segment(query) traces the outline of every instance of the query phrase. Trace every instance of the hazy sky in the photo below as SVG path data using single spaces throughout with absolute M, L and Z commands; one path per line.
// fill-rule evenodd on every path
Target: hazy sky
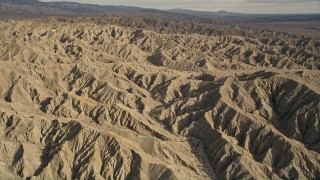
M 320 0 L 67 0 L 69 1 L 105 5 L 122 5 L 144 7 L 160 9 L 184 8 L 196 10 L 207 11 L 216 11 L 223 10 L 235 12 L 250 13 L 265 13 L 269 14 L 276 13 L 320 13 Z M 56 0 L 41 0 L 44 1 L 58 1 Z

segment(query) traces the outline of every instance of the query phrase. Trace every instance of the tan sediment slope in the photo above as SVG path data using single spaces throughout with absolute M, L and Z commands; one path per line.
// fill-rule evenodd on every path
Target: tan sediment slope
M 249 179 L 320 179 L 320 42 L 312 39 L 269 32 L 254 33 L 242 36 L 240 30 L 232 36 L 219 30 L 209 33 L 202 27 L 203 33 L 189 32 L 185 33 L 180 28 L 184 25 L 171 24 L 172 28 L 180 29 L 180 33 L 159 33 L 156 29 L 143 30 L 135 28 L 131 23 L 117 26 L 104 23 L 99 25 L 88 22 L 69 23 L 54 21 L 7 21 L 0 24 L 0 178 L 65 179 Z

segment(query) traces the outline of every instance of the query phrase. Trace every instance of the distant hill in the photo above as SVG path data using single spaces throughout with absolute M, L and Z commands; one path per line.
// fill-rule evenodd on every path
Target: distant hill
M 178 8 L 180 9 L 172 9 L 168 10 L 169 12 L 185 14 L 190 15 L 204 17 L 211 18 L 209 17 L 224 16 L 233 16 L 246 15 L 244 14 L 231 12 L 223 11 L 214 12 L 208 11 L 197 11 L 186 9 L 182 9 Z
M 11 4 L 18 5 L 22 5 L 37 6 L 43 6 L 45 3 L 42 2 L 37 0 L 0 0 L 0 3 Z
M 111 5 L 105 6 L 93 4 L 85 4 L 73 2 L 47 2 L 46 5 L 50 7 L 59 9 L 64 10 L 66 10 L 78 13 L 97 14 L 99 14 L 107 12 L 126 12 L 126 11 L 130 12 L 134 11 L 135 12 L 143 10 L 143 8 L 136 7 L 122 6 L 113 6 Z
M 36 0 L 0 0 L 0 14 L 28 14 L 26 15 L 38 14 L 42 16 L 45 15 L 97 15 L 109 13 L 142 13 L 165 14 L 169 13 L 166 11 L 136 7 L 126 6 L 99 5 L 93 4 L 86 4 L 74 2 L 43 2 Z
M 223 11 L 216 12 L 202 11 L 196 11 L 185 9 L 172 9 L 167 11 L 152 9 L 141 8 L 137 7 L 123 6 L 115 6 L 109 5 L 105 6 L 93 4 L 86 4 L 74 2 L 61 2 L 63 1 L 55 2 L 42 2 L 38 0 L 0 0 L 0 13 L 20 13 L 37 14 L 39 13 L 43 15 L 49 14 L 52 15 L 54 14 L 59 15 L 64 15 L 68 14 L 72 15 L 77 14 L 83 14 L 94 15 L 106 13 L 139 13 L 143 12 L 152 13 L 171 13 L 203 17 L 229 16 L 234 16 L 239 15 L 239 13 L 235 13 Z
M 38 0 L 0 0 L 0 19 L 6 19 L 15 18 L 19 19 L 32 18 L 47 16 L 92 16 L 108 14 L 124 14 L 132 16 L 139 16 L 147 18 L 154 17 L 170 18 L 178 20 L 185 19 L 189 20 L 190 19 L 207 19 L 226 22 L 236 22 L 240 23 L 245 22 L 284 22 L 291 21 L 289 22 L 302 21 L 320 21 L 320 14 L 304 14 L 306 15 L 298 14 L 288 15 L 266 14 L 246 14 L 223 11 L 212 12 L 210 11 L 197 11 L 186 9 L 179 9 L 161 10 L 144 8 L 127 6 L 98 5 L 92 4 L 86 4 L 74 2 L 42 2 Z

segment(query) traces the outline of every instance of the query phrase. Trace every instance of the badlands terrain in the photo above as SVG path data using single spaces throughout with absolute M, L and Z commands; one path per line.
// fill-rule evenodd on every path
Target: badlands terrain
M 259 30 L 209 21 L 192 21 L 153 17 L 146 18 L 121 15 L 106 15 L 93 17 L 61 18 L 46 17 L 30 20 L 4 20 L 0 22 L 0 179 L 223 179 L 320 179 L 320 39 L 266 30 Z

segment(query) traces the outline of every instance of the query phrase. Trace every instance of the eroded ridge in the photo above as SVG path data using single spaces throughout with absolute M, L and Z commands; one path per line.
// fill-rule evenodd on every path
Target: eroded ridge
M 221 32 L 222 23 L 208 33 L 209 25 L 168 22 L 167 29 L 160 30 L 164 23 L 159 20 L 155 22 L 120 18 L 108 19 L 104 17 L 93 23 L 83 21 L 70 23 L 52 20 L 47 22 L 41 20 L 0 22 L 0 128 L 0 177 L 8 178 L 63 179 L 279 179 L 320 179 L 320 77 L 319 68 L 320 44 L 319 40 L 266 31 L 260 32 L 238 27 L 232 32 Z M 145 29 L 131 23 L 144 23 Z M 190 32 L 182 31 L 191 25 Z M 153 22 L 159 25 L 151 28 Z M 174 33 L 175 28 L 182 30 Z

